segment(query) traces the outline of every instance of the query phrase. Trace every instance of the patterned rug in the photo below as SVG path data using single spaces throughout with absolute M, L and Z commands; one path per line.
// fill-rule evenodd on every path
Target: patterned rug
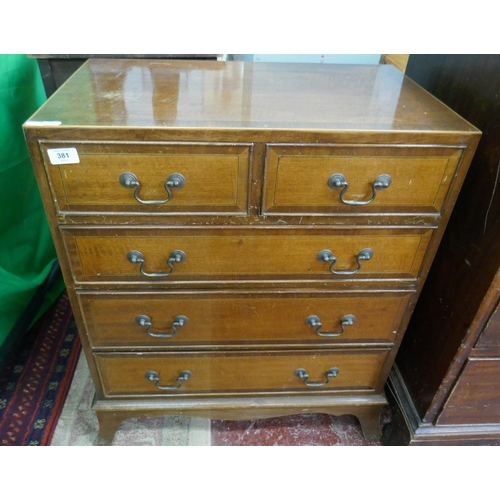
M 81 347 L 67 294 L 63 293 L 46 313 L 25 336 L 18 348 L 11 356 L 0 376 L 0 445 L 26 446 L 24 445 L 45 446 L 50 443 L 68 393 L 79 356 Z

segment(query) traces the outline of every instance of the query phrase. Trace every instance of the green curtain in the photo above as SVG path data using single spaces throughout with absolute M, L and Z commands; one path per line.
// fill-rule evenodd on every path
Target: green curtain
M 10 55 L 0 54 L 0 348 L 39 286 L 47 276 L 56 258 L 54 247 L 41 201 L 24 137 L 22 124 L 47 100 L 37 62 L 25 55 Z M 36 318 L 39 318 L 64 289 L 63 282 L 59 280 L 48 295 Z

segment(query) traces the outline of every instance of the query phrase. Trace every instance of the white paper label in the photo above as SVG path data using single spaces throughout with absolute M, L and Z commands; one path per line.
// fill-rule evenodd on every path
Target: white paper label
M 79 156 L 76 148 L 60 148 L 56 149 L 48 149 L 47 151 L 51 164 L 55 165 L 64 164 L 73 164 L 80 163 Z
M 58 126 L 62 124 L 62 122 L 60 121 L 27 121 L 25 124 L 25 125 L 30 126 Z

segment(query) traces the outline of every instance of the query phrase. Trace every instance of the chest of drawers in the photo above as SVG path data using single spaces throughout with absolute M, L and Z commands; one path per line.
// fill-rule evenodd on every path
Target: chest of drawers
M 25 133 L 96 392 L 93 407 L 100 421 L 99 444 L 109 443 L 123 419 L 175 413 L 231 420 L 317 412 L 357 415 L 368 440 L 380 436 L 379 414 L 386 402 L 383 387 L 481 133 L 391 67 L 227 63 L 199 61 L 90 60 L 25 124 Z

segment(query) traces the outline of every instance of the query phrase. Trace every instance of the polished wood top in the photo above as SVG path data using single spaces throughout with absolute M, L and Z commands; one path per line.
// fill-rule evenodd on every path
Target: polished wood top
M 91 59 L 85 63 L 30 120 L 35 121 L 60 121 L 62 126 L 194 129 L 270 130 L 365 131 L 406 132 L 411 131 L 446 132 L 476 132 L 475 128 L 390 65 L 365 66 L 316 64 L 255 63 L 177 60 L 143 60 Z

